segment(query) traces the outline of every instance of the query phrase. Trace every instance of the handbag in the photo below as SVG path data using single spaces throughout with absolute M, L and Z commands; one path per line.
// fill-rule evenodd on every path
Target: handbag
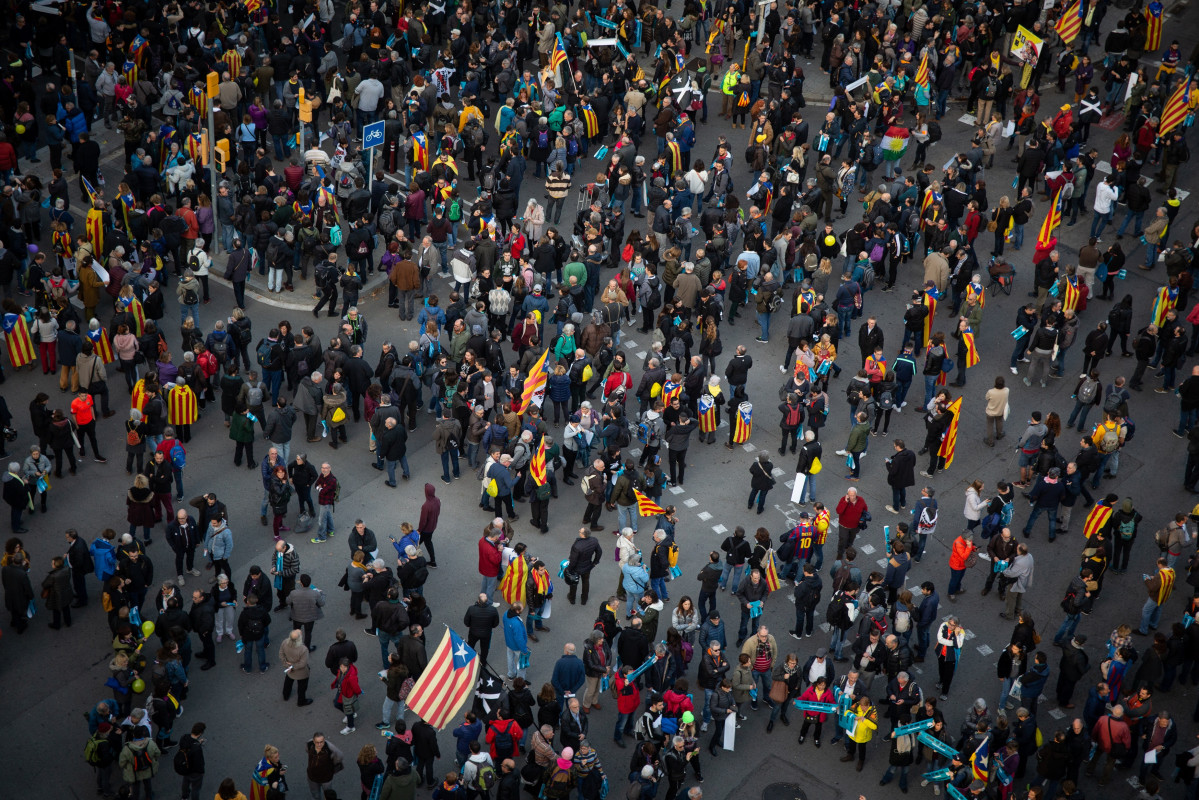
M 772 685 L 768 696 L 771 701 L 778 703 L 785 702 L 787 698 L 787 686 L 785 682 L 777 679 Z
M 992 233 L 997 231 L 997 221 L 993 219 L 987 223 L 987 231 Z
M 967 569 L 975 567 L 977 564 L 979 559 L 978 556 L 977 551 L 973 551 L 965 560 L 965 566 Z

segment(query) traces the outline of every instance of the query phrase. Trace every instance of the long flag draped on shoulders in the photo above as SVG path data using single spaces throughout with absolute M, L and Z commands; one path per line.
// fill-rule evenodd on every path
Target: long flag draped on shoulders
M 746 401 L 738 406 L 735 417 L 735 422 L 733 436 L 734 443 L 741 444 L 747 442 L 752 434 L 752 404 Z
M 101 327 L 93 330 L 89 329 L 87 333 L 87 337 L 93 344 L 95 354 L 106 364 L 113 363 L 115 359 L 107 331 Z
M 960 396 L 949 405 L 949 409 L 952 414 L 952 420 L 941 443 L 938 453 L 944 460 L 944 469 L 948 469 L 953 463 L 958 435 L 962 399 Z
M 1060 188 L 1055 192 L 1053 201 L 1050 206 L 1045 219 L 1039 231 L 1037 241 L 1037 248 L 1043 248 L 1048 247 L 1056 229 L 1060 225 L 1062 217 L 1061 204 L 1061 190 Z
M 1080 299 L 1080 291 L 1077 277 L 1068 277 L 1065 280 L 1062 295 L 1063 310 L 1077 310 Z
M 924 343 L 926 344 L 931 341 L 932 330 L 934 325 L 939 295 L 935 288 L 930 287 L 924 290 L 924 302 L 927 309 L 928 313 L 924 320 Z
M 1152 316 L 1153 324 L 1159 327 L 1164 323 L 1167 311 L 1174 307 L 1177 300 L 1178 292 L 1177 288 L 1172 289 L 1168 286 L 1163 286 L 1157 290 L 1154 298 L 1152 310 Z
M 1080 31 L 1084 10 L 1081 0 L 1075 0 L 1062 14 L 1055 26 L 1055 30 L 1064 43 L 1068 45 L 1077 37 Z
M 529 565 L 523 556 L 518 556 L 509 563 L 499 584 L 501 595 L 509 605 L 519 602 L 523 603 L 526 595 L 526 587 L 529 570 Z
M 1111 516 L 1113 508 L 1109 505 L 1101 504 L 1097 504 L 1089 512 L 1084 523 L 1084 536 L 1087 541 L 1103 528 L 1108 522 Z
M 36 359 L 36 352 L 24 315 L 17 313 L 5 313 L 1 322 L 5 343 L 11 366 L 18 369 Z
M 638 507 L 638 511 L 641 516 L 653 516 L 667 513 L 664 508 L 638 490 L 634 489 L 634 492 Z
M 772 592 L 777 591 L 780 587 L 780 578 L 777 570 L 775 554 L 773 550 L 769 550 L 766 554 L 764 572 L 764 578 L 768 588 Z
M 520 409 L 516 412 L 523 415 L 532 403 L 540 408 L 543 401 L 548 378 L 545 366 L 548 353 L 548 348 L 532 367 L 525 381 L 522 392 Z
M 968 329 L 962 333 L 962 339 L 966 352 L 965 365 L 967 369 L 974 367 L 980 362 L 975 336 L 972 330 Z
M 264 755 L 252 773 L 252 782 L 250 792 L 250 800 L 266 800 L 269 788 L 268 777 L 272 769 L 272 765 Z
M 1164 4 L 1158 0 L 1154 0 L 1146 5 L 1145 17 L 1147 25 L 1144 51 L 1153 52 L 1160 48 L 1164 21 Z
M 533 479 L 536 485 L 543 486 L 547 483 L 548 477 L 547 472 L 545 436 L 541 438 L 537 449 L 532 456 L 529 463 L 530 475 Z
M 441 729 L 453 720 L 457 712 L 475 690 L 480 661 L 475 651 L 471 648 L 453 631 L 447 628 L 442 640 L 430 658 L 425 670 L 412 688 L 408 698 L 408 708 L 434 728 Z
M 704 393 L 699 399 L 697 403 L 697 408 L 699 419 L 699 426 L 702 433 L 712 433 L 718 428 L 719 424 L 717 417 L 716 402 L 715 397 L 710 391 Z

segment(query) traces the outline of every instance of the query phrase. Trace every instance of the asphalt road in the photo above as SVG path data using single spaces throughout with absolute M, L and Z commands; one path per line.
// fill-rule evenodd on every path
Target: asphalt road
M 307 446 L 313 463 L 329 460 L 343 485 L 335 539 L 320 547 L 294 534 L 303 567 L 328 594 L 327 616 L 314 629 L 318 663 L 340 625 L 359 646 L 365 694 L 358 732 L 345 738 L 321 669 L 314 669 L 311 693 L 319 702 L 303 710 L 280 700 L 282 673 L 243 675 L 229 641 L 218 646 L 218 669 L 192 673 L 191 695 L 175 733 L 202 719 L 208 726 L 206 794 L 229 775 L 247 792 L 250 772 L 268 741 L 280 747 L 290 770 L 294 797 L 305 796 L 303 743 L 320 729 L 352 759 L 364 743 L 383 744 L 373 727 L 384 693 L 375 679 L 377 645 L 349 616 L 347 597 L 335 585 L 347 561 L 345 533 L 358 516 L 383 537 L 418 515 L 425 481 L 435 484 L 444 504 L 436 538 L 441 566 L 426 588 L 434 616 L 430 648 L 446 623 L 455 627 L 477 591 L 475 543 L 489 516 L 477 508 L 478 484 L 468 476 L 446 488 L 430 439 L 430 419 L 422 414 L 421 427 L 408 442 L 413 479 L 392 491 L 369 463 L 365 425 L 351 426 L 349 446 L 334 452 L 322 444 Z M 49 631 L 44 609 L 24 637 L 4 630 L 0 675 L 7 687 L 0 722 L 7 767 L 0 797 L 91 797 L 94 784 L 81 754 L 87 731 L 80 715 L 103 697 L 111 642 L 92 579 L 92 602 L 69 631 Z M 796 514 L 784 485 L 795 468 L 790 456 L 778 459 L 774 407 L 786 339 L 777 332 L 769 344 L 755 344 L 756 327 L 744 324 L 723 330 L 726 352 L 745 342 L 755 361 L 747 391 L 757 407 L 752 442 L 735 450 L 696 444 L 690 450 L 687 486 L 664 496 L 679 508 L 682 579 L 671 586 L 671 599 L 698 590 L 691 578 L 732 527 L 766 525 L 776 536 Z M 1016 475 L 1013 451 L 982 446 L 983 394 L 1000 373 L 1012 387 L 1009 444 L 1033 409 L 1068 415 L 1081 356 L 1076 345 L 1067 359 L 1066 379 L 1028 390 L 1006 370 L 1016 311 L 1031 283 L 1031 246 L 1011 256 L 1020 272 L 1013 295 L 989 297 L 979 342 L 982 363 L 967 374 L 957 461 L 931 481 L 941 502 L 941 526 L 925 560 L 909 573 L 909 586 L 948 582 L 948 544 L 960 527 L 964 488 L 976 478 L 991 487 Z M 704 789 L 712 797 L 759 790 L 762 777 L 809 786 L 811 797 L 898 797 L 897 787 L 875 787 L 886 763 L 886 745 L 872 743 L 863 774 L 838 763 L 839 748 L 796 750 L 794 728 L 765 733 L 766 713 L 760 710 L 738 731 L 736 752 L 706 767 Z M 63 552 L 62 529 L 77 526 L 90 540 L 104 527 L 124 528 L 124 494 L 129 484 L 119 461 L 123 442 L 118 417 L 99 425 L 108 465 L 84 462 L 77 477 L 54 481 L 49 514 L 30 517 L 25 541 L 40 582 L 51 556 Z M 1137 435 L 1121 456 L 1119 476 L 1102 487 L 1135 500 L 1150 533 L 1195 500 L 1180 489 L 1185 446 L 1170 433 L 1178 412 L 1177 399 L 1148 392 L 1132 398 Z M 257 476 L 230 470 L 232 445 L 217 413 L 209 409 L 194 428 L 185 481 L 186 495 L 215 490 L 229 506 L 235 545 L 232 561 L 238 586 L 250 564 L 270 565 L 271 535 L 257 521 L 260 492 Z M 998 692 L 993 663 L 1012 631 L 995 596 L 979 598 L 985 562 L 966 579 L 964 596 L 942 614 L 957 613 L 970 633 L 950 699 L 942 705 L 954 727 L 977 695 L 993 701 Z M 1030 542 L 1037 566 L 1033 588 L 1025 600 L 1047 642 L 1061 620 L 1058 602 L 1079 561 L 1081 522 L 1075 520 L 1072 533 L 1049 545 L 1041 523 Z M 1146 534 L 1137 542 L 1128 574 L 1109 577 L 1103 598 L 1083 624 L 1093 665 L 1100 660 L 1100 645 L 1118 622 L 1136 622 L 1144 596 L 1138 575 L 1151 569 L 1157 550 Z M 617 571 L 611 560 L 612 536 L 600 533 L 604 552 L 589 609 L 555 602 L 550 632 L 534 645 L 530 677 L 535 687 L 546 681 L 565 641 L 581 644 Z M 875 515 L 859 560 L 865 568 L 882 555 L 881 525 L 890 519 L 883 461 L 896 437 L 917 449 L 925 429 L 911 405 L 893 419 L 889 439 L 872 439 L 858 488 Z M 532 553 L 553 564 L 566 556 L 584 508 L 579 491 L 566 486 L 551 506 L 548 536 L 530 529 L 526 508 L 515 528 Z M 921 280 L 919 259 L 901 269 L 897 292 L 868 294 L 865 311 L 880 318 L 889 355 L 898 348 L 904 300 Z M 53 405 L 67 405 L 55 382 L 37 374 L 10 372 L 3 391 L 22 434 L 8 452 L 24 453 L 31 440 L 25 407 L 34 393 L 46 390 Z M 769 450 L 781 475 L 762 518 L 745 511 L 749 463 L 759 449 Z M 592 715 L 593 739 L 615 792 L 622 792 L 629 752 L 615 749 L 607 735 L 615 716 L 607 698 L 603 710 Z M 379 296 L 360 303 L 372 327 L 366 351 L 373 360 L 384 337 L 400 343 L 416 336 L 413 324 L 400 323 Z M 788 588 L 766 604 L 766 621 L 784 650 L 805 657 L 828 642 L 821 636 L 797 643 L 785 634 L 794 623 Z M 1145 274 L 1133 267 L 1116 294 L 1132 293 L 1138 328 L 1145 323 L 1161 269 Z M 280 318 L 314 326 L 324 341 L 334 332 L 333 321 L 251 302 L 256 334 Z M 930 150 L 930 161 L 943 163 L 972 133 L 957 107 L 942 121 L 946 139 Z M 821 438 L 829 450 L 840 447 L 847 432 L 842 378 L 832 384 L 830 422 Z M 698 132 L 697 156 L 706 158 L 718 133 L 738 146 L 746 136 L 713 114 Z M 1192 689 L 1178 687 L 1161 703 L 1179 714 L 1181 743 L 1192 741 Z M 847 486 L 837 459 L 830 457 L 819 483 L 819 500 L 834 504 Z M 1006 153 L 986 175 L 993 205 L 1014 175 Z M 213 303 L 200 309 L 204 329 L 232 308 L 229 291 L 215 286 Z M 1047 699 L 1040 707 L 1045 735 L 1070 720 Z M 1066 259 L 1084 242 L 1088 225 L 1059 231 Z M 159 797 L 176 793 L 179 781 L 166 760 L 155 783 Z M 1105 317 L 1110 304 L 1095 301 L 1082 316 L 1082 333 Z M 159 576 L 171 570 L 160 532 L 150 552 Z M 1112 358 L 1100 366 L 1105 381 L 1132 368 L 1131 360 Z M 639 362 L 650 340 L 634 331 L 622 345 Z M 937 677 L 932 661 L 913 670 L 928 695 Z M 352 766 L 334 784 L 346 798 L 358 790 Z M 1090 142 L 1108 154 L 1115 133 L 1094 127 Z M 1182 585 L 1163 616 L 1163 626 L 1182 615 Z M 1187 201 L 1175 228 L 1181 236 L 1196 216 Z M 722 593 L 717 605 L 731 624 L 736 620 L 732 601 Z M 119 380 L 111 380 L 115 408 L 126 408 Z M 752 182 L 738 157 L 736 183 L 743 188 Z M 271 635 L 277 646 L 286 625 L 276 621 Z M 1197 183 L 1188 171 L 1179 184 L 1194 192 Z M 448 732 L 440 737 L 443 754 L 453 753 Z M 1018 505 L 1015 525 L 1023 524 L 1028 510 Z M 1055 682 L 1058 654 L 1048 647 Z M 1060 98 L 1047 87 L 1045 108 Z M 811 65 L 808 81 L 818 80 L 818 66 Z M 857 357 L 851 344 L 841 362 Z M 942 313 L 936 329 L 950 329 Z M 106 146 L 116 138 L 100 129 Z

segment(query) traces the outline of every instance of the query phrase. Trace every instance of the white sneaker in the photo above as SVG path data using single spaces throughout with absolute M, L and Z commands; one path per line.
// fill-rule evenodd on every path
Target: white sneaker
M 185 578 L 181 575 L 179 575 L 175 578 L 177 586 L 182 587 L 185 583 Z
M 188 573 L 194 576 L 199 577 L 201 574 L 200 570 L 192 569 L 187 571 L 189 572 Z
M 898 514 L 899 512 L 891 505 L 886 505 L 885 508 L 887 511 L 893 514 Z
M 925 779 L 921 781 L 921 787 L 926 787 L 928 786 L 930 781 L 926 779 Z
M 700 731 L 703 732 L 707 732 L 709 727 L 709 723 L 705 722 L 701 725 Z
M 1011 367 L 1010 370 L 1013 375 L 1018 375 L 1018 369 L 1014 367 Z
M 908 404 L 905 400 L 896 410 L 897 414 L 902 408 L 905 408 Z
M 843 450 L 838 450 L 836 451 L 836 455 L 841 456 L 847 456 L 848 454 L 847 450 L 841 449 Z
M 357 728 L 347 726 L 339 732 L 343 735 L 348 735 L 355 732 Z
M 348 716 L 343 716 L 342 721 L 343 725 L 348 723 Z

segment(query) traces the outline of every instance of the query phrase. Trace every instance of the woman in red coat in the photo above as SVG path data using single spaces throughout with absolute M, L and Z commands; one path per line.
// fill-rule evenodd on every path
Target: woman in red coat
M 799 702 L 830 703 L 835 702 L 833 694 L 829 688 L 825 677 L 820 677 L 800 695 Z M 803 744 L 810 726 L 815 725 L 814 738 L 815 745 L 819 747 L 823 724 L 829 715 L 825 713 L 804 711 L 804 718 L 798 740 L 800 744 Z
M 358 672 L 356 666 L 347 658 L 342 658 L 339 665 L 339 671 L 331 684 L 331 688 L 336 688 L 338 692 L 335 703 L 339 706 L 345 715 L 344 720 L 345 726 L 340 732 L 345 735 L 355 732 L 355 719 L 360 697 L 362 693 L 358 679 Z

